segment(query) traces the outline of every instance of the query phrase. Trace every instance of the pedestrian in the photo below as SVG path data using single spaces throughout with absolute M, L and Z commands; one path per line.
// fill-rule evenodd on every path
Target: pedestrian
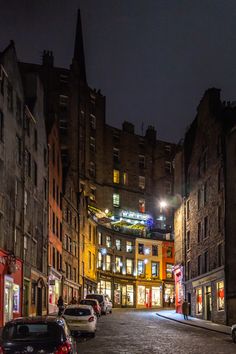
M 77 304 L 77 300 L 75 296 L 72 298 L 71 304 Z
M 182 313 L 184 317 L 185 320 L 188 320 L 189 309 L 189 305 L 187 301 L 185 300 L 187 299 L 185 299 L 182 304 Z
M 58 315 L 60 316 L 62 313 L 64 309 L 64 302 L 62 296 L 60 296 L 57 303 L 58 309 Z
M 168 298 L 168 307 L 170 307 L 171 301 L 170 295 Z

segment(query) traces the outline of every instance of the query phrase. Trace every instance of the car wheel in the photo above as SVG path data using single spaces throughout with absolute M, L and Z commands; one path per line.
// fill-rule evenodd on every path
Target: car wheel
M 233 330 L 232 335 L 232 339 L 235 344 L 236 342 L 236 330 Z

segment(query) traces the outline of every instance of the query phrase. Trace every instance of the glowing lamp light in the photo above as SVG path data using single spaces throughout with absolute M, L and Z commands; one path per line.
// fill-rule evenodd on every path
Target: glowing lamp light
M 106 248 L 102 248 L 101 250 L 101 254 L 104 255 L 108 254 L 107 253 L 107 252 Z
M 119 262 L 119 267 L 122 267 L 123 265 L 123 263 L 121 262 Z
M 109 213 L 109 209 L 105 209 L 105 214 L 108 214 Z
M 145 248 L 144 250 L 144 254 L 147 255 L 151 254 L 150 253 L 150 249 L 149 248 Z
M 148 260 L 146 259 L 144 259 L 144 264 L 147 264 L 148 262 Z
M 160 208 L 166 208 L 167 206 L 167 202 L 163 200 L 161 201 L 160 202 Z

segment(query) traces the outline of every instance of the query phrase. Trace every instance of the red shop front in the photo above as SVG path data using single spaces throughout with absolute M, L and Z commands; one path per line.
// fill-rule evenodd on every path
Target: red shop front
M 23 264 L 21 260 L 15 257 L 13 253 L 6 252 L 0 249 L 0 327 L 10 320 L 22 316 L 22 301 L 23 279 Z

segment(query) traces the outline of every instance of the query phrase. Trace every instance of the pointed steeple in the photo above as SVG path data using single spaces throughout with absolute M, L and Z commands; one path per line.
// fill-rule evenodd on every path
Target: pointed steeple
M 73 62 L 76 62 L 79 68 L 79 71 L 81 80 L 87 83 L 86 77 L 85 62 L 84 52 L 83 41 L 82 28 L 80 11 L 78 8 L 77 18 L 76 31 L 75 40 L 74 51 Z

